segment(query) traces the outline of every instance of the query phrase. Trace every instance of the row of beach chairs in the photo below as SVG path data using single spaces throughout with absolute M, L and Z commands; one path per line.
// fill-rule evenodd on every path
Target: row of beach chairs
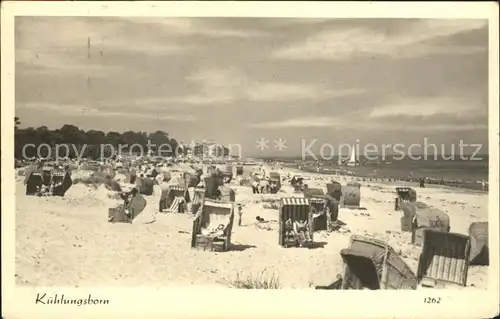
M 395 250 L 384 241 L 363 236 L 352 235 L 349 247 L 341 250 L 340 254 L 344 262 L 344 272 L 335 282 L 328 286 L 318 286 L 317 289 L 417 289 L 418 285 L 431 288 L 451 288 L 459 286 L 466 286 L 469 266 L 474 265 L 489 265 L 488 230 L 488 222 L 473 222 L 469 228 L 469 236 L 450 232 L 450 223 L 449 216 L 443 212 L 417 201 L 416 191 L 412 188 L 403 187 L 396 188 L 395 209 L 403 211 L 401 219 L 401 231 L 412 233 L 411 242 L 416 246 L 422 247 L 418 263 L 417 274 L 413 272 Z
M 419 257 L 417 273 L 414 273 L 395 250 L 384 241 L 363 236 L 353 235 L 348 248 L 341 250 L 340 254 L 344 262 L 343 274 L 339 276 L 337 280 L 328 286 L 317 286 L 316 289 L 340 290 L 360 290 L 367 289 L 372 290 L 385 289 L 389 290 L 410 289 L 414 290 L 419 286 L 430 288 L 454 288 L 466 286 L 469 266 L 473 265 L 479 254 L 488 254 L 487 247 L 487 223 L 472 223 L 469 236 L 429 229 L 424 232 L 422 250 Z
M 451 285 L 465 286 L 467 281 L 467 271 L 470 264 L 488 264 L 488 223 L 473 223 L 469 230 L 469 237 L 461 234 L 450 233 L 450 223 L 448 215 L 417 200 L 416 191 L 410 188 L 396 188 L 395 209 L 403 212 L 401 219 L 401 230 L 412 233 L 412 244 L 422 247 L 417 274 L 413 272 L 399 255 L 384 241 L 362 236 L 353 235 L 349 247 L 340 252 L 344 263 L 344 272 L 340 279 L 327 287 L 316 287 L 320 289 L 416 289 L 417 285 L 432 287 L 447 287 Z M 189 213 L 194 215 L 191 240 L 191 248 L 215 251 L 228 251 L 231 246 L 231 236 L 236 208 L 234 190 L 227 186 L 199 188 L 188 188 L 183 185 L 176 185 L 163 191 L 158 210 L 176 213 Z M 360 186 L 355 184 L 342 186 L 338 183 L 332 183 L 327 186 L 326 194 L 320 189 L 304 189 L 304 197 L 293 197 L 281 198 L 279 206 L 279 216 L 278 243 L 283 247 L 308 247 L 314 243 L 314 232 L 329 229 L 338 219 L 339 205 L 359 207 L 360 195 Z M 135 217 L 145 204 L 139 198 L 128 203 L 129 215 Z M 114 222 L 122 220 L 115 217 Z M 121 206 L 119 210 L 127 209 Z M 355 195 L 345 196 L 351 193 Z
M 26 195 L 31 196 L 64 196 L 67 191 L 69 190 L 73 183 L 70 174 L 64 170 L 52 168 L 45 168 L 41 170 L 36 170 L 28 173 L 25 178 L 26 190 Z

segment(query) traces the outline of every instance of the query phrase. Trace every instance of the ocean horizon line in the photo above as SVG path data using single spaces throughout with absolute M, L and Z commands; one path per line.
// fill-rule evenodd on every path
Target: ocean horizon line
M 411 158 L 408 156 L 401 157 L 401 155 L 386 155 L 383 157 L 379 157 L 380 160 L 420 160 L 433 160 L 431 161 L 439 160 L 448 161 L 452 156 L 453 160 L 461 160 L 466 161 L 469 159 L 462 159 L 461 156 L 471 156 L 478 157 L 489 158 L 489 153 L 477 154 L 464 154 L 460 155 L 454 154 L 422 154 L 416 153 L 411 155 L 412 157 L 419 156 L 423 158 L 417 159 Z M 270 159 L 293 159 L 308 160 L 331 161 L 339 158 L 338 154 L 328 159 L 323 159 L 319 153 L 314 155 L 303 156 L 301 155 L 278 155 L 274 156 L 270 155 L 264 156 L 245 156 L 249 158 Z M 374 157 L 374 155 L 359 155 L 358 158 Z M 433 158 L 438 155 L 437 159 Z

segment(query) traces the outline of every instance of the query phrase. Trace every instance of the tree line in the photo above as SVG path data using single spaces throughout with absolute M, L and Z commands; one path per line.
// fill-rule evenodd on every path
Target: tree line
M 63 152 L 63 154 L 56 154 L 60 157 L 66 157 L 75 158 L 79 155 L 90 158 L 96 159 L 102 157 L 110 157 L 112 151 L 111 147 L 101 147 L 101 145 L 112 145 L 117 152 L 119 145 L 141 145 L 143 151 L 148 151 L 148 140 L 151 145 L 164 145 L 161 150 L 163 156 L 175 156 L 177 152 L 181 151 L 185 152 L 185 148 L 179 148 L 179 143 L 167 133 L 163 131 L 157 131 L 153 133 L 143 132 L 128 131 L 121 133 L 112 131 L 106 132 L 98 130 L 91 130 L 85 131 L 74 125 L 67 124 L 58 129 L 50 129 L 45 126 L 22 128 L 18 128 L 21 123 L 19 118 L 15 116 L 15 157 L 22 160 L 25 156 L 29 158 L 38 156 L 45 157 L 49 156 L 49 152 L 52 157 L 55 157 L 56 145 L 68 145 L 69 154 L 64 154 L 67 150 L 63 147 L 59 147 L 59 152 Z M 121 151 L 128 151 L 125 147 Z M 39 147 L 42 145 L 49 145 L 44 147 Z M 105 154 L 100 154 L 102 150 Z M 136 151 L 139 151 L 139 146 Z

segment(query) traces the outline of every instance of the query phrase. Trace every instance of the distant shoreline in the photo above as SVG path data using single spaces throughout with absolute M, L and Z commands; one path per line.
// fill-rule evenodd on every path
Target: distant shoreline
M 310 168 L 302 168 L 300 169 L 296 168 L 300 171 L 322 175 L 329 175 L 333 177 L 351 176 L 364 179 L 365 181 L 369 181 L 385 183 L 392 182 L 402 182 L 414 184 L 418 187 L 419 185 L 419 178 L 417 177 L 393 176 L 389 176 L 361 174 L 350 175 L 346 174 L 335 174 L 334 172 L 316 171 Z M 489 188 L 487 179 L 485 179 L 486 185 L 486 189 L 482 191 L 482 184 L 474 181 L 462 180 L 451 180 L 443 178 L 443 184 L 439 183 L 442 181 L 439 178 L 438 180 L 434 179 L 426 180 L 425 185 L 431 187 L 458 188 L 483 192 L 487 192 Z M 343 169 L 350 171 L 348 167 L 340 167 Z
M 422 158 L 417 161 L 468 161 L 464 159 L 461 159 L 459 155 L 453 154 L 421 154 L 415 153 L 414 156 L 425 156 L 430 157 L 426 159 Z M 311 161 L 316 161 L 315 157 L 309 156 L 303 158 L 299 155 L 291 155 L 289 156 L 263 156 L 255 157 L 263 160 L 288 161 L 302 161 L 306 162 Z M 404 157 L 401 159 L 394 159 L 394 157 L 399 157 L 402 155 L 394 154 L 386 154 L 384 158 L 380 160 L 389 161 L 414 161 L 416 160 L 410 158 Z M 489 153 L 484 153 L 482 154 L 475 154 L 476 157 L 481 157 L 486 161 L 489 157 Z M 339 156 L 334 156 L 327 160 L 321 160 L 319 161 L 327 162 L 338 161 Z M 365 159 L 371 157 L 375 157 L 375 155 L 363 156 L 365 155 L 359 155 L 359 159 Z M 438 156 L 442 158 L 439 160 L 435 160 L 433 157 Z M 314 155 L 319 159 L 323 157 L 319 154 Z M 449 157 L 454 155 L 454 159 L 444 159 Z M 463 156 L 470 156 L 474 154 L 465 154 L 464 152 Z

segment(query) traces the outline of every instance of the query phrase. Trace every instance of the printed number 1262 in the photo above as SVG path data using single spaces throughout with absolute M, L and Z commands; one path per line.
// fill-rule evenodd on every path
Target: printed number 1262
M 428 297 L 424 298 L 424 303 L 437 304 L 439 304 L 441 300 L 441 298 L 440 297 L 430 298 L 432 297 Z

